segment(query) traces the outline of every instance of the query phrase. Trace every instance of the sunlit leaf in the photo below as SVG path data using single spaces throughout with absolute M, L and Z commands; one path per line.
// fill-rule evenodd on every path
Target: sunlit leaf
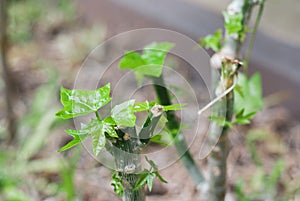
M 164 60 L 168 51 L 174 47 L 174 44 L 170 43 L 165 43 L 167 42 L 162 43 L 158 43 L 154 42 L 144 47 L 142 57 L 144 60 L 146 64 L 155 64 L 161 66 L 164 64 Z
M 114 107 L 111 112 L 111 116 L 114 120 L 118 126 L 135 127 L 136 117 L 134 113 L 134 106 L 135 100 L 129 100 Z
M 146 64 L 139 53 L 135 52 L 127 52 L 123 57 L 121 60 L 119 65 L 121 69 L 134 69 L 138 67 L 142 66 Z
M 108 123 L 103 121 L 99 121 L 98 119 L 93 119 L 90 123 L 86 125 L 82 125 L 82 128 L 79 130 L 66 130 L 67 133 L 74 137 L 72 141 L 58 151 L 63 151 L 68 149 L 78 144 L 89 135 L 92 135 L 93 139 L 93 147 L 94 153 L 96 156 L 105 145 L 105 133 L 112 137 L 118 137 L 118 136 L 112 125 Z
M 149 102 L 147 101 L 145 102 L 136 102 L 134 108 L 134 112 L 140 112 L 149 110 L 151 107 Z
M 105 145 L 106 141 L 105 134 L 105 130 L 100 128 L 100 129 L 95 132 L 93 132 L 92 136 L 92 140 L 93 152 L 95 156 L 97 156 Z M 103 127 L 103 125 L 100 126 Z
M 56 114 L 57 117 L 65 119 L 74 118 L 72 117 L 80 116 L 94 112 L 95 112 L 105 105 L 109 102 L 111 101 L 110 94 L 110 84 L 108 84 L 103 87 L 96 90 L 72 90 L 66 89 L 62 87 L 61 90 L 61 102 L 64 107 L 64 109 L 63 109 L 57 113 Z
M 162 72 L 162 68 L 164 63 L 165 58 L 168 52 L 174 45 L 174 44 L 164 42 L 166 43 L 152 43 L 144 47 L 143 53 L 141 54 L 140 54 L 136 52 L 127 52 L 121 60 L 119 65 L 121 69 L 130 69 L 134 71 L 139 85 L 142 83 L 142 80 L 144 76 L 150 76 L 157 77 L 161 76 Z

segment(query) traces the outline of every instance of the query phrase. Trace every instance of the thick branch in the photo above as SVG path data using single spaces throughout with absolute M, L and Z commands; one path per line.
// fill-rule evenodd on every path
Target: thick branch
M 214 120 L 211 124 L 209 136 L 209 143 L 213 146 L 217 142 L 208 160 L 210 173 L 208 194 L 206 199 L 210 201 L 220 201 L 225 199 L 226 189 L 226 174 L 227 166 L 226 161 L 229 153 L 228 134 L 227 136 L 228 128 L 227 126 L 220 127 Z M 223 46 L 219 52 L 212 56 L 211 60 L 213 91 L 211 92 L 215 97 L 222 85 L 221 90 L 225 90 L 232 86 L 233 80 L 233 76 L 223 77 L 225 68 L 232 68 L 233 65 L 227 63 L 222 69 L 224 58 L 232 60 L 237 58 L 243 41 L 242 36 L 238 33 L 229 34 L 226 30 L 225 34 Z M 233 92 L 230 92 L 227 96 L 218 103 L 213 109 L 213 116 L 225 117 L 226 121 L 230 122 L 232 118 L 234 101 Z M 249 0 L 233 0 L 231 4 L 227 8 L 227 12 L 229 16 L 232 15 L 242 14 L 243 18 L 243 30 L 249 20 L 252 8 L 249 5 Z

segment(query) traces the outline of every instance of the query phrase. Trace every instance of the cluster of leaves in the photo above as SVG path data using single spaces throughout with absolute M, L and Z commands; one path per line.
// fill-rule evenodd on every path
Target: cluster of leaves
M 149 160 L 146 156 L 146 161 L 149 163 L 150 167 L 150 169 L 145 169 L 143 172 L 139 173 L 139 179 L 136 184 L 134 188 L 134 190 L 137 190 L 141 188 L 147 184 L 148 188 L 151 193 L 152 190 L 153 182 L 155 178 L 158 178 L 161 182 L 166 183 L 168 182 L 158 173 L 158 168 L 156 164 L 151 160 Z
M 247 77 L 246 75 L 240 73 L 238 79 L 238 83 L 235 88 L 234 93 L 235 99 L 234 106 L 235 120 L 235 124 L 248 124 L 250 123 L 250 119 L 253 118 L 256 113 L 262 109 L 263 105 L 262 88 L 261 81 L 261 77 L 259 73 L 255 73 L 252 77 L 248 78 Z
M 220 29 L 218 30 L 212 35 L 208 35 L 201 40 L 201 44 L 200 44 L 201 46 L 206 48 L 207 49 L 211 49 L 215 51 L 216 52 L 217 52 L 221 49 L 223 40 L 222 37 L 222 30 Z
M 225 30 L 228 35 L 231 35 L 236 34 L 238 38 L 242 40 L 245 38 L 246 32 L 247 31 L 243 25 L 244 17 L 242 13 L 230 14 L 229 13 L 224 11 L 223 13 Z M 216 52 L 220 51 L 221 48 L 224 40 L 222 36 L 222 31 L 223 30 L 219 29 L 212 35 L 208 35 L 202 39 L 200 45 L 205 48 L 214 50 Z
M 136 123 L 136 118 L 135 113 L 137 112 L 150 111 L 157 104 L 154 102 L 135 102 L 135 100 L 130 100 L 115 106 L 111 109 L 110 115 L 102 120 L 98 113 L 99 109 L 103 107 L 111 101 L 110 92 L 110 83 L 96 90 L 77 90 L 79 89 L 71 90 L 61 87 L 61 102 L 64 107 L 63 109 L 56 113 L 56 116 L 63 119 L 68 119 L 93 113 L 95 113 L 96 118 L 91 119 L 90 123 L 86 125 L 81 125 L 81 129 L 77 130 L 66 130 L 66 132 L 72 136 L 73 140 L 58 150 L 60 151 L 64 151 L 71 148 L 80 143 L 86 138 L 91 135 L 92 137 L 92 141 L 93 151 L 96 156 L 100 153 L 101 149 L 105 147 L 107 140 L 116 141 L 112 139 L 116 139 L 119 138 L 118 133 L 115 129 L 119 127 L 134 127 Z M 146 169 L 138 175 L 139 179 L 136 184 L 134 190 L 136 190 L 147 184 L 150 192 L 152 188 L 154 178 L 156 177 L 163 182 L 167 182 L 158 174 L 158 169 L 154 162 L 146 158 L 151 167 L 149 171 Z M 124 174 L 123 172 L 115 172 L 112 177 L 112 185 L 116 193 L 121 196 L 124 192 L 122 182 Z M 175 105 L 161 106 L 162 111 L 181 110 L 183 106 L 180 104 L 173 104 Z M 148 127 L 148 118 L 144 124 Z M 154 142 L 160 142 L 159 139 L 155 138 Z M 152 111 L 150 116 L 156 117 Z M 157 118 L 161 118 L 160 114 Z M 153 132 L 154 128 L 150 131 Z
M 63 109 L 56 113 L 56 116 L 63 119 L 68 119 L 93 113 L 95 112 L 96 118 L 92 119 L 87 125 L 82 124 L 80 130 L 66 130 L 66 132 L 72 136 L 73 140 L 58 150 L 60 152 L 71 148 L 77 145 L 86 138 L 92 134 L 92 139 L 93 151 L 96 156 L 100 153 L 101 149 L 105 146 L 107 138 L 117 138 L 119 137 L 115 129 L 116 126 L 123 127 L 134 127 L 136 123 L 136 118 L 135 113 L 138 112 L 149 111 L 155 104 L 155 102 L 135 102 L 135 100 L 129 100 L 113 107 L 111 111 L 111 115 L 103 119 L 101 119 L 97 111 L 111 101 L 110 92 L 110 84 L 108 84 L 96 90 L 80 90 L 76 89 L 72 90 L 61 88 L 61 102 L 64 107 Z M 175 105 L 163 106 L 162 105 L 163 111 L 176 110 L 181 110 L 181 104 L 173 104 Z
M 123 69 L 130 69 L 134 71 L 136 75 L 136 79 L 140 85 L 144 76 L 147 76 L 160 77 L 162 73 L 162 69 L 166 55 L 171 48 L 173 48 L 174 44 L 170 43 L 158 43 L 154 42 L 144 47 L 142 54 L 140 54 L 137 52 L 131 51 L 126 53 L 120 62 L 120 68 Z
M 241 13 L 232 14 L 228 14 L 228 12 L 223 12 L 224 19 L 225 23 L 225 28 L 227 32 L 229 35 L 237 33 L 240 33 L 243 29 L 243 14 Z
M 113 187 L 114 192 L 118 195 L 121 196 L 122 196 L 124 191 L 122 183 L 122 176 L 121 172 L 116 172 L 118 171 L 114 172 L 112 176 L 112 180 L 111 184 Z
M 139 178 L 134 187 L 133 190 L 136 191 L 143 187 L 147 185 L 148 189 L 151 193 L 152 190 L 154 178 L 158 178 L 161 182 L 166 183 L 168 182 L 158 173 L 158 168 L 156 164 L 151 160 L 146 157 L 146 161 L 149 163 L 150 167 L 150 169 L 145 169 L 140 173 L 138 174 Z M 120 196 L 122 196 L 124 192 L 124 189 L 122 183 L 122 173 L 117 171 L 116 170 L 112 176 L 112 180 L 111 185 L 113 186 L 114 190 L 114 192 Z

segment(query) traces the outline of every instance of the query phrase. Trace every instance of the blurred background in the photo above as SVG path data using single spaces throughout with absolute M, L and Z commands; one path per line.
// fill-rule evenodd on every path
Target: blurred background
M 222 27 L 222 12 L 230 2 L 229 0 L 163 0 L 159 1 L 141 0 L 12 0 L 6 1 L 1 0 L 1 25 L 0 29 L 2 38 L 1 54 L 0 111 L 0 201 L 41 201 L 80 200 L 89 201 L 120 200 L 114 195 L 110 182 L 110 171 L 95 160 L 81 147 L 62 153 L 56 153 L 57 149 L 67 143 L 71 139 L 63 130 L 73 126 L 72 122 L 61 121 L 55 118 L 55 113 L 60 109 L 59 96 L 59 86 L 73 88 L 77 73 L 86 56 L 100 43 L 117 34 L 139 28 L 162 28 L 176 31 L 188 36 L 197 42 L 203 37 Z M 267 0 L 262 20 L 259 28 L 250 63 L 250 73 L 261 71 L 265 101 L 264 111 L 260 112 L 249 126 L 236 127 L 231 136 L 232 147 L 228 162 L 228 200 L 300 200 L 300 109 L 299 105 L 300 99 L 300 25 L 298 21 L 300 14 L 300 0 Z M 155 184 L 152 192 L 148 194 L 148 200 L 198 200 L 197 194 L 191 180 L 179 162 L 162 171 L 162 175 L 168 180 L 169 184 Z M 193 145 L 190 150 L 197 157 L 199 147 Z M 206 160 L 196 161 L 205 170 Z M 176 176 L 173 172 L 180 172 L 181 177 Z M 186 178 L 184 184 L 181 178 Z

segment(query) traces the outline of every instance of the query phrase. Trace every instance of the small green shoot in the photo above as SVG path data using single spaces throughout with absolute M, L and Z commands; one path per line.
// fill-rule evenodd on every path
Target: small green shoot
M 146 160 L 149 164 L 150 166 L 150 170 L 146 169 L 141 173 L 139 175 L 139 179 L 136 184 L 134 188 L 134 190 L 137 190 L 141 188 L 146 185 L 148 185 L 148 189 L 151 193 L 152 190 L 154 178 L 158 178 L 161 182 L 166 183 L 168 182 L 158 173 L 158 168 L 156 164 L 151 160 L 149 160 L 146 156 Z
M 120 68 L 123 69 L 130 69 L 134 71 L 139 85 L 142 83 L 143 76 L 147 76 L 160 77 L 162 73 L 162 69 L 166 55 L 171 48 L 173 48 L 174 44 L 170 43 L 152 43 L 144 47 L 142 55 L 136 52 L 127 52 L 121 60 L 120 63 Z
M 201 43 L 200 43 L 202 47 L 206 47 L 204 48 L 215 50 L 213 51 L 217 52 L 221 49 L 222 43 L 222 31 L 223 30 L 219 29 L 212 35 L 209 35 L 205 37 L 201 40 Z

